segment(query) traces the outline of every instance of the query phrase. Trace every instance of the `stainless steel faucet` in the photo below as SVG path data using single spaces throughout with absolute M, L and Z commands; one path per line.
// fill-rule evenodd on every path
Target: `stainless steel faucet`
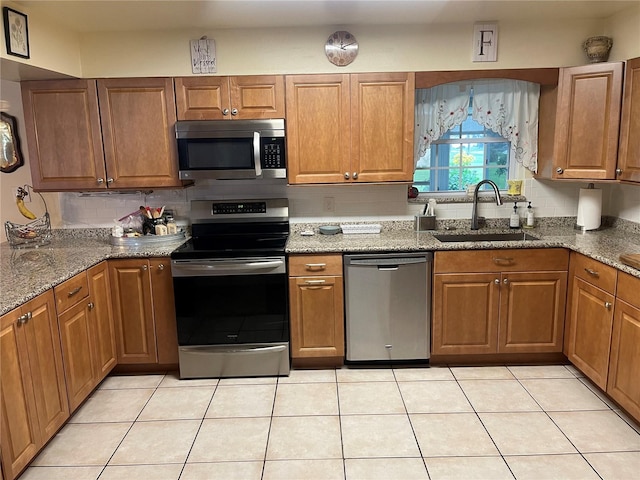
M 496 204 L 499 206 L 503 204 L 497 185 L 493 181 L 488 179 L 484 179 L 477 184 L 474 191 L 473 198 L 473 203 L 471 223 L 471 230 L 479 230 L 478 221 L 477 208 L 478 200 L 478 196 L 480 187 L 484 184 L 489 184 L 493 189 L 495 193 L 496 200 Z

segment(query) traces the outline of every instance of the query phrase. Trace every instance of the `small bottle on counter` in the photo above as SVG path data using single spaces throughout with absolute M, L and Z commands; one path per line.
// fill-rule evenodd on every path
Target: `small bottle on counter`
M 517 209 L 517 202 L 514 202 L 513 212 L 510 216 L 509 225 L 510 228 L 520 228 L 520 218 Z
M 166 218 L 166 222 L 167 234 L 171 235 L 173 234 L 177 234 L 177 225 L 172 215 L 167 215 Z
M 534 212 L 530 201 L 528 204 L 526 215 L 526 222 L 525 226 L 528 228 L 533 228 L 535 225 L 535 219 Z

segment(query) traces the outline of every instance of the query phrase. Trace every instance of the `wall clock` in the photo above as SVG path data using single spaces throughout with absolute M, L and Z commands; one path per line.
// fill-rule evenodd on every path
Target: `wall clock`
M 357 55 L 358 51 L 358 43 L 355 37 L 350 33 L 346 31 L 337 31 L 330 35 L 325 44 L 325 54 L 330 62 L 338 66 L 346 66 L 353 62 Z

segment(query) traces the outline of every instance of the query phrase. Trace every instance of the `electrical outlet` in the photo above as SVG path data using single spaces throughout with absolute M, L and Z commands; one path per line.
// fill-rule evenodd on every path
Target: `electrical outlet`
M 324 197 L 323 206 L 323 210 L 326 212 L 335 212 L 335 201 L 334 197 Z

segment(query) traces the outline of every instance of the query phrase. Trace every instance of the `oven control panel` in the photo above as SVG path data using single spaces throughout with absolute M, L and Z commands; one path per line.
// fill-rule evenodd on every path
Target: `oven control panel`
M 227 202 L 221 203 L 212 203 L 212 215 L 239 214 L 247 214 L 266 213 L 267 209 L 266 202 L 260 201 L 255 202 L 235 202 L 231 203 Z

